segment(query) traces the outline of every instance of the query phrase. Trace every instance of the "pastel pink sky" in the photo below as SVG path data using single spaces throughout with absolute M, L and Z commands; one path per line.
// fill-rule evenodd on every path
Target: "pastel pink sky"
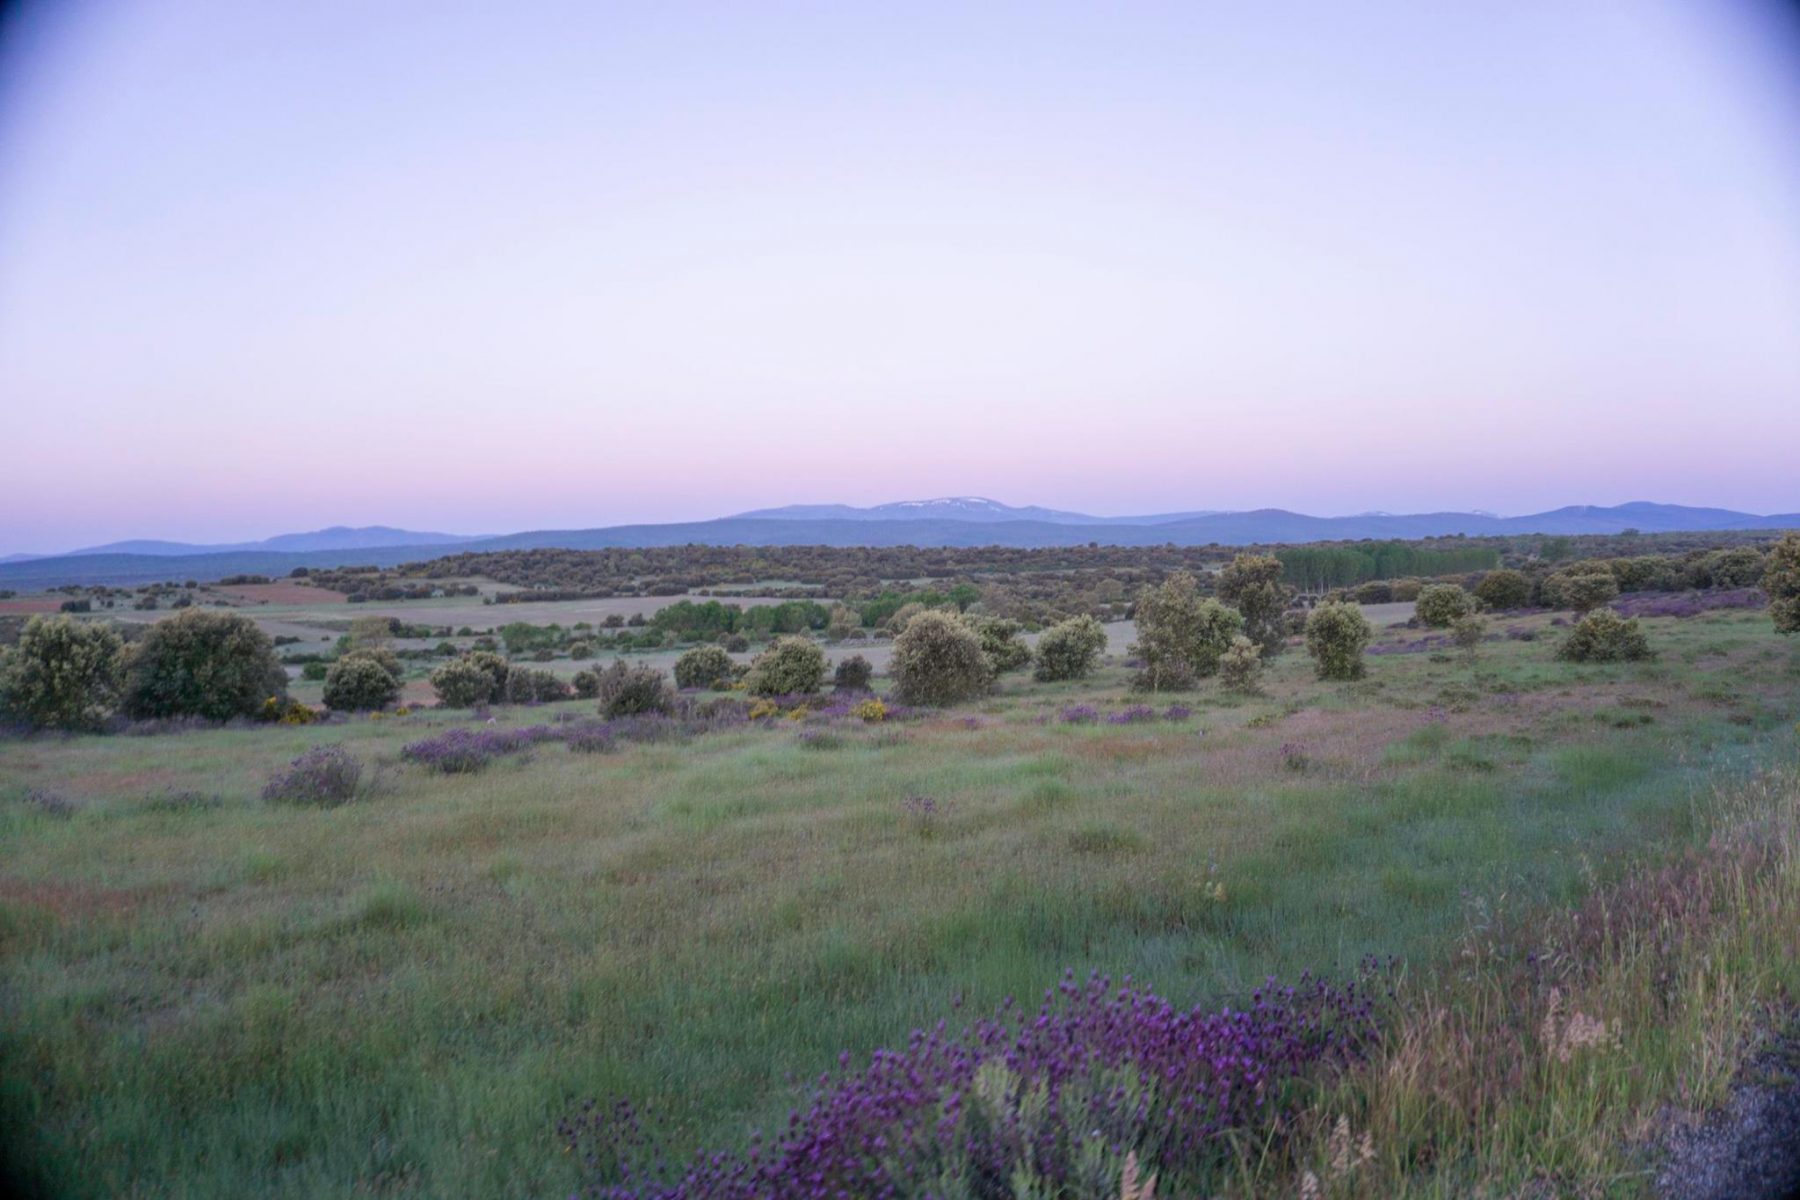
M 1104 513 L 1277 506 L 1317 513 L 1481 508 L 1509 513 L 1637 499 L 1800 511 L 1800 53 L 1781 7 L 1693 0 L 1238 5 L 234 3 L 223 0 L 114 0 L 26 9 L 6 32 L 0 82 L 0 405 L 7 445 L 0 551 L 49 551 L 132 536 L 231 541 L 341 522 L 477 533 L 702 518 L 773 504 L 969 494 Z

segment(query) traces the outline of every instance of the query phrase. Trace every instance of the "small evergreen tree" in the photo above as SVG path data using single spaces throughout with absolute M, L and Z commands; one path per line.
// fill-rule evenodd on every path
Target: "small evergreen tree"
M 1274 658 L 1284 648 L 1286 637 L 1285 615 L 1295 592 L 1283 580 L 1284 567 L 1280 559 L 1271 555 L 1239 554 L 1220 574 L 1217 590 L 1220 600 L 1237 609 L 1242 618 L 1244 635 L 1257 645 L 1263 658 Z

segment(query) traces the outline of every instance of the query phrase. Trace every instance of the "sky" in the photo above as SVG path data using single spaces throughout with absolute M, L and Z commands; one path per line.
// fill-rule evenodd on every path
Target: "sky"
M 132 536 L 227 542 L 340 523 L 477 533 L 703 518 L 794 501 L 865 503 L 966 493 L 1104 514 L 1275 506 L 1321 514 L 1478 508 L 1505 513 L 1646 499 L 1776 512 L 1800 510 L 1800 28 L 1789 8 L 1719 0 L 1519 0 L 1515 3 L 659 3 L 69 0 L 11 10 L 0 46 L 0 552 L 47 552 Z

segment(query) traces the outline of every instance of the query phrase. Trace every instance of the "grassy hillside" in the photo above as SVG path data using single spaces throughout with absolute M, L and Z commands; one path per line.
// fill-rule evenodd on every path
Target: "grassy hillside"
M 1658 662 L 1585 668 L 1555 661 L 1545 637 L 1486 642 L 1476 663 L 1427 649 L 1374 656 L 1365 682 L 1322 685 L 1295 651 L 1277 662 L 1263 697 L 1157 697 L 1155 720 L 1109 723 L 1133 703 L 1121 664 L 1082 684 L 1038 685 L 1011 675 L 1001 695 L 976 707 L 879 725 L 769 720 L 688 740 L 583 755 L 551 742 L 468 775 L 440 776 L 399 758 L 402 745 L 471 722 L 466 714 L 430 712 L 339 725 L 0 742 L 0 1099 L 9 1152 L 56 1195 L 565 1195 L 579 1179 L 553 1128 L 583 1098 L 643 1100 L 675 1151 L 738 1145 L 749 1127 L 778 1128 L 806 1078 L 930 1024 L 1039 994 L 1067 969 L 1132 976 L 1180 1004 L 1240 998 L 1267 976 L 1349 972 L 1363 955 L 1398 956 L 1409 978 L 1455 966 L 1472 933 L 1587 896 L 1633 861 L 1705 840 L 1709 789 L 1794 752 L 1800 657 L 1757 612 L 1646 620 Z M 321 741 L 345 746 L 381 775 L 370 798 L 333 810 L 266 804 L 257 795 L 269 773 Z M 551 720 L 549 708 L 496 711 L 497 729 Z M 1507 621 L 1521 634 L 1550 634 L 1546 616 Z

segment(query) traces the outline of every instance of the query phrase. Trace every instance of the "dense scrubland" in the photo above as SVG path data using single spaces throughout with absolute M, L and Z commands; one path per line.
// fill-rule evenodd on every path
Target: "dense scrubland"
M 22 1186 L 46 1195 L 1122 1195 L 1154 1173 L 1163 1195 L 1631 1194 L 1645 1189 L 1684 1117 L 1714 1108 L 1763 1035 L 1790 1020 L 1800 914 L 1794 853 L 1800 785 L 1799 535 L 1776 544 L 1627 544 L 1325 548 L 1310 557 L 1147 551 L 996 552 L 983 570 L 943 568 L 963 551 L 917 551 L 904 574 L 870 567 L 878 551 L 694 551 L 693 589 L 756 585 L 764 604 L 679 593 L 616 624 L 497 622 L 484 631 L 412 621 L 349 609 L 296 682 L 252 610 L 192 603 L 120 634 L 102 611 L 33 617 L 0 662 L 0 695 L 18 731 L 0 743 L 0 1125 Z M 532 553 L 444 572 L 554 590 L 628 569 Z M 1130 618 L 1130 647 L 1110 644 L 1103 618 Z M 667 578 L 641 551 L 632 586 Z

